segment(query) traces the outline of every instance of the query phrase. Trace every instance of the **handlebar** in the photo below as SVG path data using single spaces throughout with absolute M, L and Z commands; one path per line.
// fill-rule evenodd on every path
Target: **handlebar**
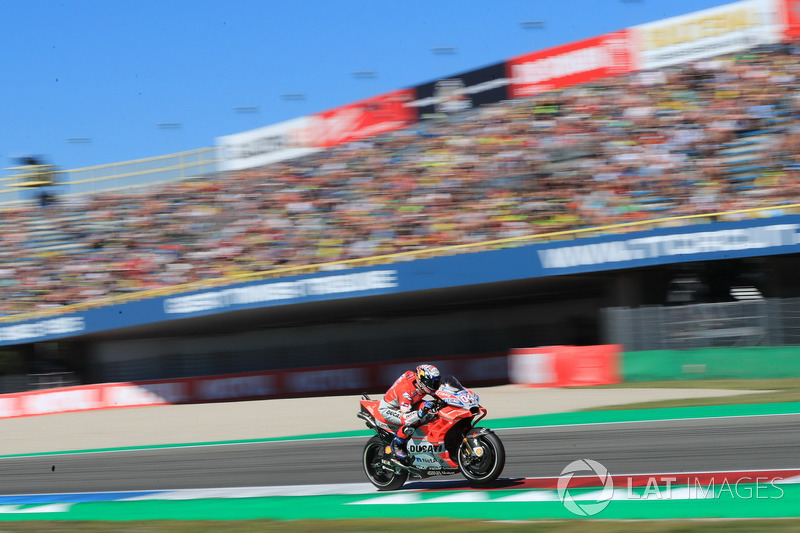
M 442 408 L 447 405 L 445 401 L 438 397 L 433 398 L 433 405 L 430 410 L 430 412 L 437 412 Z

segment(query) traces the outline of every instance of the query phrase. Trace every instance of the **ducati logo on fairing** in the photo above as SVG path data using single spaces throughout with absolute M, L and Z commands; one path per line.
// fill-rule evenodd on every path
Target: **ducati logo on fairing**
M 408 451 L 413 453 L 422 452 L 429 452 L 427 453 L 436 452 L 441 452 L 445 451 L 443 445 L 432 445 L 428 444 L 414 445 L 412 444 L 408 446 Z

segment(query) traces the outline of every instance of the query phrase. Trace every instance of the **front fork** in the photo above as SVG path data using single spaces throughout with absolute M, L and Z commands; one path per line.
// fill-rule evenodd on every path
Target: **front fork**
M 469 432 L 463 437 L 462 444 L 463 449 L 468 453 L 464 458 L 464 462 L 467 464 L 480 459 L 484 456 L 485 451 L 482 445 L 481 445 L 479 437 L 490 432 L 491 431 L 484 428 L 474 429 Z

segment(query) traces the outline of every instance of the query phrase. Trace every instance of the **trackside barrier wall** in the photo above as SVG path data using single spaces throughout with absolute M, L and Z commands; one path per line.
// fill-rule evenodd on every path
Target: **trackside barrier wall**
M 359 394 L 363 392 L 383 392 L 405 371 L 414 368 L 421 361 L 393 361 L 395 362 L 358 365 L 319 367 L 229 375 L 127 383 L 111 383 L 0 395 L 0 419 L 59 413 L 128 407 L 276 398 L 283 397 L 304 397 L 337 394 Z M 490 385 L 508 382 L 507 353 L 465 357 L 455 356 L 426 361 L 437 365 L 443 373 L 456 375 L 465 386 Z
M 600 345 L 598 346 L 551 346 L 532 348 L 512 349 L 509 361 L 509 377 L 512 383 L 541 387 L 559 387 L 599 385 L 620 383 L 619 365 L 621 345 Z
M 623 379 L 627 382 L 715 379 L 752 379 L 795 378 L 800 377 L 800 346 L 776 347 L 715 348 L 691 350 L 669 350 L 626 352 L 622 354 L 621 362 Z
M 581 386 L 644 381 L 705 379 L 759 379 L 800 377 L 800 347 L 713 349 L 674 351 L 620 352 L 620 345 L 587 346 L 556 346 L 513 350 L 511 354 L 501 353 L 467 357 L 455 356 L 431 360 L 445 373 L 454 373 L 467 387 L 514 383 L 544 387 Z M 129 407 L 242 400 L 383 392 L 403 371 L 413 367 L 421 361 L 397 361 L 362 365 L 318 367 L 277 371 L 129 383 L 110 383 L 0 395 L 0 419 L 70 412 Z

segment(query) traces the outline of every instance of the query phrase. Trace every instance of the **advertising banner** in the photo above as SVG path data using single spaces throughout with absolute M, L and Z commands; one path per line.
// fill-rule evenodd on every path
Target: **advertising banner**
M 417 114 L 414 108 L 407 105 L 414 97 L 414 89 L 401 89 L 316 114 L 309 118 L 309 141 L 318 148 L 327 148 L 392 131 L 405 127 L 417 121 Z
M 599 345 L 595 346 L 550 346 L 535 348 L 513 349 L 509 359 L 509 377 L 512 383 L 541 387 L 555 387 L 588 386 L 620 383 L 620 356 L 622 347 L 618 345 Z
M 236 308 L 244 305 L 248 306 L 278 302 L 288 302 L 301 299 L 345 294 L 356 295 L 371 291 L 377 291 L 395 288 L 398 284 L 397 271 L 392 269 L 386 269 L 313 277 L 304 277 L 293 280 L 277 281 L 272 280 L 240 287 L 229 287 L 214 291 L 204 292 L 167 298 L 163 303 L 163 312 L 167 315 L 183 315 Z
M 536 250 L 542 269 L 552 275 L 661 264 L 792 253 L 800 252 L 800 217 L 791 215 L 774 219 L 766 219 L 719 223 L 681 228 L 667 228 L 633 234 L 544 245 Z
M 319 151 L 319 148 L 312 146 L 308 137 L 309 120 L 306 116 L 296 119 L 265 127 L 217 138 L 216 143 L 219 148 L 220 155 L 219 170 L 224 171 L 239 170 L 258 167 L 281 161 L 301 157 Z
M 800 37 L 800 0 L 775 0 L 778 4 L 783 26 L 783 32 L 784 40 L 793 41 Z
M 621 345 L 598 345 L 594 346 L 569 346 L 558 352 L 554 367 L 557 380 L 555 386 L 559 387 L 603 385 L 619 383 L 621 379 L 620 366 Z
M 689 62 L 720 55 L 733 53 L 759 45 L 775 43 L 781 40 L 782 25 L 777 7 L 773 0 L 744 0 L 738 2 L 636 26 L 632 28 L 642 70 L 658 69 L 667 66 Z
M 515 97 L 527 97 L 543 92 L 572 86 L 606 77 L 630 72 L 635 69 L 635 58 L 628 30 L 622 30 L 595 37 L 511 58 L 506 62 L 507 74 L 511 81 L 510 96 Z
M 545 347 L 512 349 L 509 359 L 509 378 L 512 384 L 523 384 L 535 386 L 553 386 L 557 381 L 555 370 L 556 353 L 566 347 L 562 346 L 547 346 Z
M 291 397 L 304 397 L 347 393 L 384 392 L 402 372 L 414 368 L 420 361 L 395 361 L 388 363 L 373 363 L 277 370 L 229 375 L 222 375 L 127 383 L 110 383 L 34 391 L 0 395 L 0 419 L 49 414 L 129 407 Z M 431 361 L 445 374 L 451 373 L 457 376 L 466 387 L 508 383 L 507 353 L 493 353 L 474 356 L 448 356 Z
M 406 105 L 418 109 L 420 119 L 431 118 L 462 111 L 486 104 L 499 102 L 508 98 L 508 86 L 511 81 L 507 79 L 504 63 L 498 63 L 493 65 L 419 85 L 414 88 L 416 98 Z

